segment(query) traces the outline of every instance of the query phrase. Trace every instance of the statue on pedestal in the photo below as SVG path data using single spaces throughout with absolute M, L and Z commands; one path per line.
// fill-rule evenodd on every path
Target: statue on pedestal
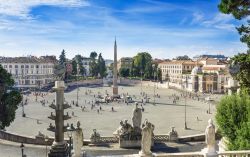
M 142 110 L 139 108 L 138 107 L 138 103 L 136 103 L 136 106 L 134 110 L 133 111 L 132 122 L 133 128 L 136 130 L 134 131 L 141 132 L 140 126 L 141 127 L 142 114 Z
M 205 134 L 205 141 L 207 145 L 208 146 L 201 151 L 205 153 L 205 156 L 214 156 L 216 155 L 215 144 L 216 144 L 215 137 L 215 127 L 211 118 L 210 120 L 209 118 L 208 122 L 208 126 L 206 127 Z
M 141 151 L 139 153 L 140 156 L 152 156 L 152 153 L 150 149 L 151 149 L 153 135 L 154 125 L 152 123 L 148 122 L 148 120 L 146 119 L 142 126 L 142 134 L 141 147 Z
M 80 128 L 80 123 L 81 122 L 77 121 L 77 127 L 74 132 L 73 137 L 73 143 L 74 153 L 74 157 L 80 157 L 81 155 L 81 149 L 83 146 L 83 135 L 82 128 Z

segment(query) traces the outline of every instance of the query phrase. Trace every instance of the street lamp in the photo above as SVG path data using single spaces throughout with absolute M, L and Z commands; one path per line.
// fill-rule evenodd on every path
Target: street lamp
M 78 83 L 79 69 L 79 64 L 77 64 L 77 78 L 76 76 L 77 83 L 76 81 L 77 85 L 77 99 L 76 106 L 78 106 L 79 92 Z
M 68 128 L 67 126 L 67 132 L 69 139 L 69 157 L 71 157 L 71 151 L 72 147 L 71 149 L 72 141 L 72 136 L 73 132 L 75 129 L 72 123 Z
M 24 147 L 25 147 L 23 143 L 22 142 L 20 146 L 21 150 L 21 157 L 24 157 Z
M 153 99 L 154 97 L 154 101 L 153 105 L 155 105 L 155 64 L 152 65 L 153 69 L 154 73 L 153 71 L 154 77 L 154 96 Z
M 26 117 L 26 114 L 24 112 L 24 104 L 23 99 L 21 103 L 22 107 L 22 117 Z
M 141 68 L 140 75 L 141 73 L 141 96 L 142 94 L 142 76 L 143 72 Z
M 46 150 L 46 154 L 45 157 L 47 157 L 47 145 L 49 138 L 46 134 L 45 139 Z

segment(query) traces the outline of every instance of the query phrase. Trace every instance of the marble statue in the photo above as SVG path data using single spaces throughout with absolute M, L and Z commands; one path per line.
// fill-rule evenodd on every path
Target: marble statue
M 98 133 L 96 129 L 93 129 L 93 133 L 91 134 L 90 141 L 92 144 L 98 143 L 99 142 L 101 137 L 99 133 Z
M 73 137 L 73 145 L 74 153 L 74 157 L 81 157 L 81 149 L 83 145 L 83 132 L 81 127 L 80 129 L 80 123 L 81 122 L 77 121 L 77 127 L 74 132 Z
M 139 153 L 140 156 L 152 156 L 152 153 L 150 149 L 151 149 L 153 135 L 154 125 L 152 123 L 148 122 L 148 120 L 146 119 L 142 126 L 142 134 L 141 147 L 141 151 Z
M 206 127 L 205 134 L 205 141 L 207 145 L 208 146 L 201 151 L 206 155 L 203 156 L 211 157 L 216 156 L 216 151 L 215 147 L 216 143 L 215 138 L 215 127 L 211 118 L 210 120 L 209 118 L 208 122 L 208 126 Z
M 215 127 L 213 123 L 212 119 L 209 119 L 208 121 L 208 125 L 205 131 L 206 141 L 207 146 L 208 150 L 214 150 L 215 148 Z
M 134 110 L 133 109 L 132 123 L 133 126 L 136 130 L 136 128 L 140 128 L 141 126 L 142 115 L 142 111 L 139 107 L 138 109 L 138 103 L 136 103 L 136 106 Z

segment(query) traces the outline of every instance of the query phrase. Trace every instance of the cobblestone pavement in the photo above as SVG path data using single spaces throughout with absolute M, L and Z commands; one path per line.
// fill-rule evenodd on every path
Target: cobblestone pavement
M 173 104 L 173 94 L 180 96 L 180 93 L 172 89 L 156 89 L 156 94 L 160 94 L 160 98 L 155 99 L 157 105 L 153 105 L 153 87 L 143 86 L 141 90 L 149 95 L 151 102 L 142 107 L 146 110 L 143 113 L 143 120 L 147 119 L 155 125 L 155 134 L 165 134 L 170 131 L 170 127 L 175 126 L 180 136 L 186 135 L 190 135 L 204 132 L 208 119 L 214 117 L 215 109 L 215 105 L 211 105 L 211 114 L 206 114 L 209 107 L 207 103 L 188 98 L 186 102 L 187 106 L 186 110 L 187 116 L 187 125 L 188 129 L 186 131 L 184 128 L 185 99 L 181 96 L 179 101 L 175 104 Z M 71 108 L 66 110 L 70 116 L 73 111 L 75 116 L 74 116 L 69 120 L 64 123 L 74 123 L 75 126 L 78 119 L 81 123 L 82 128 L 83 126 L 84 137 L 88 139 L 94 128 L 103 136 L 112 136 L 112 134 L 119 126 L 119 122 L 124 119 L 128 119 L 131 124 L 131 119 L 132 111 L 135 106 L 132 104 L 127 105 L 124 103 L 118 103 L 116 102 L 108 104 L 101 104 L 102 109 L 99 114 L 97 113 L 98 105 L 91 111 L 91 104 L 85 104 L 85 101 L 90 102 L 95 100 L 94 95 L 96 96 L 98 92 L 104 95 L 106 90 L 111 95 L 112 87 L 80 87 L 79 94 L 79 102 L 80 106 L 86 106 L 86 111 L 82 112 L 81 108 L 74 106 Z M 51 136 L 55 135 L 51 132 L 47 131 L 47 128 L 52 121 L 47 118 L 53 110 L 49 108 L 47 103 L 43 107 L 40 102 L 40 101 L 44 99 L 50 103 L 51 103 L 55 96 L 55 93 L 49 93 L 43 98 L 38 96 L 38 102 L 35 101 L 35 97 L 31 93 L 28 97 L 28 105 L 25 105 L 25 112 L 27 117 L 22 117 L 22 109 L 20 106 L 16 112 L 16 120 L 5 130 L 15 133 L 30 136 L 36 136 L 40 130 L 44 134 Z M 141 88 L 140 86 L 121 86 L 119 89 L 119 93 L 127 93 L 130 95 L 136 95 L 137 100 L 141 100 L 140 94 Z M 74 99 L 76 102 L 76 89 L 68 93 L 65 93 L 65 97 L 66 101 L 70 102 Z M 92 94 L 85 95 L 86 90 L 91 90 Z M 214 95 L 215 99 L 219 99 L 220 95 Z M 115 112 L 111 112 L 111 107 L 114 107 Z

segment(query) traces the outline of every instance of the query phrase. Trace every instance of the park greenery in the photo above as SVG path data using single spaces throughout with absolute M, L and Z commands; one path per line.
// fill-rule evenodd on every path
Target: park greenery
M 217 107 L 216 121 L 219 126 L 219 130 L 222 134 L 228 141 L 227 146 L 229 150 L 246 150 L 250 148 L 250 97 L 247 93 L 243 92 L 242 94 L 238 95 L 236 94 L 222 98 L 220 102 Z
M 19 91 L 13 90 L 11 90 L 14 84 L 14 80 L 12 78 L 10 73 L 8 73 L 0 64 L 0 129 L 4 129 L 5 127 L 9 126 L 11 122 L 15 119 L 15 113 L 18 107 L 18 105 L 22 100 L 22 96 Z
M 89 68 L 91 77 L 98 77 L 102 78 L 106 76 L 107 75 L 106 72 L 105 60 L 103 58 L 101 53 L 99 53 L 99 55 L 95 52 L 91 52 L 90 54 L 90 58 L 86 58 L 79 54 L 75 55 L 72 59 L 70 62 L 70 60 L 66 58 L 66 53 L 64 49 L 61 53 L 61 54 L 59 57 L 59 65 L 66 66 L 66 62 L 71 63 L 72 65 L 72 73 L 68 75 L 67 71 L 65 77 L 68 81 L 68 79 L 74 79 L 77 77 L 73 77 L 77 75 L 80 77 L 81 76 L 86 76 L 86 69 L 85 69 L 82 61 L 85 59 L 90 59 L 90 61 Z M 97 57 L 98 55 L 98 59 Z
M 231 58 L 231 66 L 240 66 L 239 71 L 232 76 L 237 80 L 238 80 L 241 88 L 241 93 L 229 96 L 223 97 L 217 107 L 216 120 L 220 131 L 225 138 L 228 142 L 226 143 L 229 150 L 248 150 L 250 147 L 250 49 L 245 53 L 240 53 Z M 242 0 L 221 0 L 221 2 L 218 6 L 221 12 L 227 14 L 232 14 L 236 19 L 240 20 L 245 18 L 250 15 L 250 1 Z M 250 47 L 250 21 L 247 21 L 247 25 L 243 25 L 237 28 L 238 31 L 241 36 L 241 42 L 246 43 L 249 49 Z

